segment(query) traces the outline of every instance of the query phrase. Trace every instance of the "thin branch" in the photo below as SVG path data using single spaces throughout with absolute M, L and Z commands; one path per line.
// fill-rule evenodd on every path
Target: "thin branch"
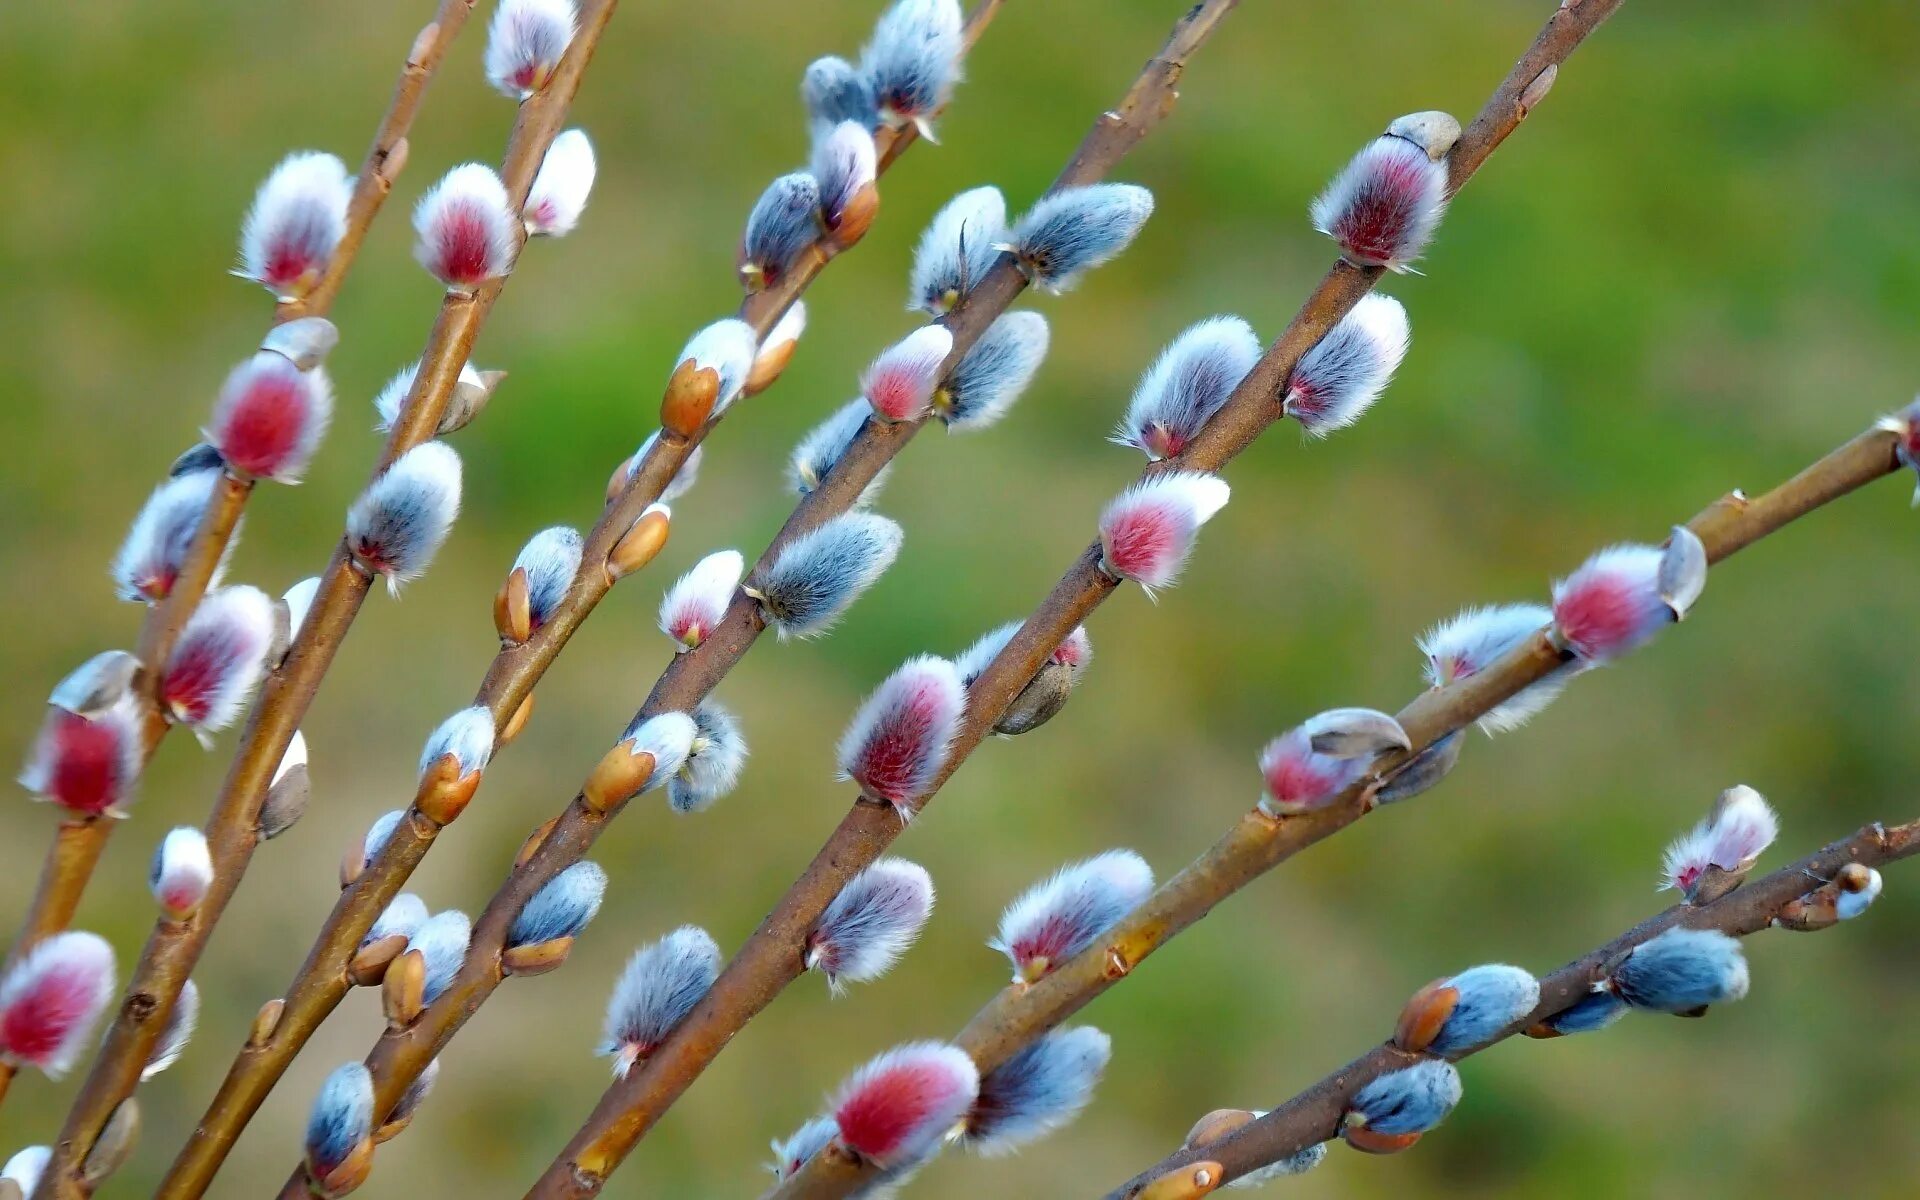
M 1374 812 L 1373 794 L 1433 743 L 1465 728 L 1513 696 L 1564 666 L 1567 660 L 1544 630 L 1483 671 L 1421 695 L 1397 714 L 1412 743 L 1410 750 L 1383 758 L 1369 775 L 1319 811 L 1277 818 L 1253 808 L 1201 856 L 1165 883 L 1089 948 L 1036 981 L 1011 983 L 990 999 L 954 1040 L 984 1075 L 1057 1026 L 1131 973 L 1151 954 L 1274 867 Z M 1822 506 L 1897 469 L 1894 434 L 1875 429 L 1842 445 L 1775 489 L 1751 500 L 1733 492 L 1689 522 L 1715 563 Z M 844 1196 L 878 1177 L 870 1165 L 836 1148 L 820 1154 L 769 1196 L 784 1200 Z
M 1703 906 L 1677 904 L 1540 980 L 1540 1000 L 1532 1011 L 1487 1042 L 1449 1057 L 1458 1060 L 1516 1035 L 1571 1007 L 1591 991 L 1592 985 L 1636 947 L 1671 927 L 1718 931 L 1739 938 L 1768 928 L 1785 907 L 1850 863 L 1876 868 L 1920 853 L 1920 820 L 1891 828 L 1872 825 Z M 1388 1042 L 1353 1060 L 1246 1127 L 1201 1148 L 1184 1147 L 1107 1195 L 1107 1200 L 1131 1200 L 1151 1181 L 1190 1163 L 1205 1160 L 1221 1164 L 1226 1182 L 1336 1136 L 1343 1115 L 1355 1093 L 1380 1075 L 1411 1065 L 1428 1055 L 1406 1052 Z
M 893 808 L 859 798 L 802 874 L 737 953 L 701 1002 L 650 1057 L 607 1091 L 585 1124 L 528 1195 L 545 1199 L 592 1195 L 663 1113 L 738 1032 L 804 970 L 802 946 L 807 933 L 850 878 L 874 862 L 902 831 Z M 1277 341 L 1183 453 L 1147 469 L 1148 477 L 1173 468 L 1217 470 L 1283 414 L 1281 402 L 1293 366 L 1374 284 L 1380 271 L 1342 263 L 1331 269 Z M 1055 648 L 1118 586 L 1097 568 L 1100 550 L 1097 542 L 1084 551 L 1042 604 L 969 688 L 965 714 L 946 763 L 929 790 L 910 807 L 918 812 L 983 739 Z M 1619 6 L 1619 0 L 1585 0 L 1557 11 L 1460 140 L 1450 160 L 1450 188 L 1457 191 L 1528 113 L 1518 97 L 1538 99 L 1551 71 Z M 849 464 L 845 457 L 820 490 L 830 487 Z M 535 859 L 547 858 L 554 837 Z
M 259 810 L 271 778 L 368 591 L 370 579 L 353 564 L 343 538 L 323 575 L 308 615 L 281 666 L 266 679 L 206 828 L 215 875 L 206 898 L 189 920 L 157 922 L 103 1046 L 70 1112 L 36 1196 L 62 1198 L 86 1196 L 93 1190 L 81 1182 L 79 1167 L 108 1119 L 135 1087 L 177 997 L 214 927 L 239 884 L 259 840 Z M 433 436 L 481 326 L 504 285 L 505 277 L 490 281 L 471 295 L 448 294 L 443 303 L 409 394 L 396 417 L 373 477 L 407 450 Z M 580 10 L 577 34 L 544 89 L 520 105 L 500 174 L 516 212 L 524 203 L 545 153 L 559 129 L 618 0 L 589 0 Z
M 283 997 L 281 1014 L 264 1038 L 251 1038 L 238 1052 L 221 1087 L 155 1194 L 167 1200 L 203 1195 L 244 1128 L 305 1044 L 353 987 L 345 969 L 366 934 L 430 850 L 444 826 L 413 805 L 374 859 L 343 891 Z M 656 502 L 692 452 L 724 417 L 724 409 L 688 439 L 662 429 L 651 451 L 584 539 L 581 566 L 553 614 L 524 642 L 503 646 L 489 666 L 472 703 L 489 710 L 499 736 L 530 696 L 542 676 L 615 583 L 603 567 L 615 545 L 647 507 Z M 764 338 L 843 247 L 823 234 L 781 278 L 778 286 L 748 295 L 736 315 Z M 879 170 L 883 173 L 915 140 L 910 129 L 876 134 Z M 997 12 L 1003 0 L 986 0 L 970 14 L 964 30 L 969 51 Z

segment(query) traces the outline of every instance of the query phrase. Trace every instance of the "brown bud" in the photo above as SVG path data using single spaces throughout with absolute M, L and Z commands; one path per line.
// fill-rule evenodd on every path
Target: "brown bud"
M 1353 1149 L 1370 1154 L 1388 1154 L 1400 1152 L 1414 1145 L 1420 1138 L 1420 1133 L 1386 1134 L 1375 1132 L 1361 1123 L 1343 1126 L 1342 1135 Z
M 757 395 L 767 389 L 779 378 L 791 361 L 797 349 L 797 341 L 789 339 L 775 346 L 763 349 L 754 361 L 743 389 L 743 396 L 749 397 Z
M 321 1195 L 329 1198 L 343 1196 L 353 1191 L 363 1184 L 370 1175 L 375 1143 L 370 1137 L 361 1140 L 347 1156 L 330 1172 L 324 1176 L 313 1180 L 314 1185 Z
M 409 940 L 406 935 L 395 933 L 374 940 L 362 947 L 350 960 L 347 971 L 350 981 L 356 986 L 373 986 L 381 984 L 392 961 L 405 951 Z
M 1545 1040 L 1565 1036 L 1562 1032 L 1546 1022 L 1539 1022 L 1528 1027 L 1524 1032 L 1527 1037 L 1539 1040 Z
M 853 246 L 865 235 L 876 217 L 880 199 L 876 184 L 869 182 L 853 195 L 843 207 L 839 221 L 832 232 L 832 239 L 837 248 L 844 249 Z
M 22 1190 L 20 1184 L 9 1178 L 0 1178 L 0 1200 L 26 1200 L 25 1194 Z
M 660 419 L 664 429 L 683 438 L 690 438 L 705 424 L 719 398 L 720 378 L 718 371 L 712 367 L 699 367 L 694 359 L 688 358 L 680 363 L 671 377 L 662 400 Z
M 247 1045 L 255 1048 L 265 1045 L 272 1036 L 278 1025 L 285 1008 L 285 1001 L 281 998 L 275 998 L 264 1003 L 258 1011 L 251 1025 Z
M 460 760 L 450 752 L 440 756 L 424 775 L 415 799 L 415 807 L 426 818 L 443 827 L 457 819 L 477 791 L 482 773 L 477 770 L 462 776 Z
M 1705 1017 L 1709 1010 L 1709 1005 L 1700 1005 L 1692 1008 L 1676 1012 L 1672 1015 L 1684 1018 L 1697 1019 Z
M 529 692 L 511 716 L 497 738 L 495 752 L 515 739 L 530 718 L 534 705 L 534 694 Z
M 1728 870 L 1708 864 L 1687 894 L 1687 903 L 1696 906 L 1704 906 L 1728 895 L 1742 884 L 1750 868 L 1746 866 L 1732 870 Z
M 1545 98 L 1557 79 L 1558 64 L 1552 64 L 1535 77 L 1523 91 L 1517 102 L 1520 114 L 1523 118 Z
M 1150 1181 L 1137 1194 L 1136 1200 L 1189 1200 L 1212 1193 L 1219 1185 L 1224 1173 L 1222 1166 L 1218 1162 L 1204 1161 L 1177 1168 Z
M 1416 992 L 1405 1005 L 1399 1018 L 1392 1042 L 1401 1049 L 1416 1053 L 1426 1050 L 1439 1035 L 1458 1003 L 1460 993 L 1443 980 L 1436 980 Z
M 1868 890 L 1872 886 L 1874 872 L 1869 868 L 1857 862 L 1848 862 L 1836 875 L 1833 882 L 1843 892 L 1855 894 Z
M 387 965 L 382 984 L 382 1001 L 383 1011 L 390 1025 L 396 1028 L 403 1028 L 416 1020 L 424 1006 L 425 966 L 424 957 L 419 950 L 407 950 Z
M 655 763 L 652 754 L 635 751 L 631 742 L 623 740 L 606 753 L 583 785 L 581 795 L 583 801 L 591 811 L 603 814 L 623 803 L 644 788 L 652 777 Z
M 1777 927 L 1792 931 L 1810 932 L 1824 930 L 1839 922 L 1837 907 L 1839 888 L 1834 882 L 1820 887 L 1786 904 L 1772 923 Z
M 507 372 L 499 370 L 474 371 L 477 380 L 466 379 L 464 372 L 451 393 L 447 407 L 437 428 L 437 433 L 442 436 L 456 432 L 474 421 L 490 400 L 496 388 L 507 377 Z
M 1202 1148 L 1212 1145 L 1252 1123 L 1256 1118 L 1253 1112 L 1237 1109 L 1218 1109 L 1205 1114 L 1190 1130 L 1183 1144 L 1186 1148 Z
M 515 645 L 525 642 L 532 632 L 527 572 L 524 567 L 514 567 L 498 591 L 494 601 L 494 621 L 496 629 L 503 643 Z
M 612 505 L 624 491 L 638 463 L 638 455 L 620 460 L 616 465 L 609 477 L 606 492 L 606 504 Z
M 270 787 L 261 807 L 258 827 L 262 840 L 270 840 L 287 831 L 304 815 L 311 798 L 311 779 L 308 765 L 297 763 L 287 769 Z
M 123 1165 L 137 1144 L 141 1126 L 140 1109 L 137 1098 L 128 1097 L 116 1107 L 83 1161 L 80 1172 L 81 1182 L 90 1190 L 102 1183 Z
M 364 833 L 351 839 L 344 851 L 340 867 L 340 885 L 343 890 L 351 885 L 364 872 L 365 856 L 365 844 Z
M 515 870 L 524 867 L 542 845 L 557 823 L 559 818 L 555 817 L 548 820 L 537 827 L 530 833 L 517 853 L 514 862 Z
M 646 566 L 666 544 L 670 527 L 670 519 L 666 508 L 656 505 L 645 510 L 609 553 L 606 568 L 610 580 L 618 580 Z
M 525 977 L 541 975 L 561 966 L 566 960 L 574 941 L 573 937 L 569 936 L 508 948 L 502 954 L 502 965 L 507 974 Z

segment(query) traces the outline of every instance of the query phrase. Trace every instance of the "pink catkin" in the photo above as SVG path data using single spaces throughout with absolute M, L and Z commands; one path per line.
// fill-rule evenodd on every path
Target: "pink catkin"
M 929 681 L 915 681 L 912 691 L 881 716 L 866 739 L 850 775 L 875 797 L 899 806 L 912 799 L 918 789 L 925 767 L 937 748 L 932 745 L 941 716 L 943 696 L 936 683 Z
M 1329 232 L 1356 258 L 1372 262 L 1396 261 L 1404 255 L 1405 241 L 1418 218 L 1430 165 L 1426 152 L 1408 142 L 1383 149 L 1374 165 L 1377 174 L 1357 191 Z
M 1556 623 L 1567 643 L 1586 657 L 1602 657 L 1637 640 L 1644 626 L 1645 612 L 1632 582 L 1618 575 L 1598 574 L 1557 598 L 1554 608 Z
M 108 722 L 91 720 L 64 711 L 52 714 L 50 776 L 46 785 L 47 795 L 63 807 L 79 813 L 97 814 L 111 807 L 123 797 L 127 781 L 124 777 L 125 758 L 121 731 Z
M 1113 570 L 1122 576 L 1152 578 L 1164 571 L 1168 562 L 1179 554 L 1179 517 L 1164 507 L 1142 503 L 1114 516 L 1105 529 L 1106 557 Z
M 286 466 L 289 457 L 296 452 L 314 417 L 312 395 L 300 374 L 290 363 L 283 367 L 268 368 L 257 373 L 220 427 L 220 448 L 225 459 L 238 470 L 254 475 L 273 475 Z
M 473 201 L 457 201 L 449 204 L 436 229 L 434 273 L 450 283 L 465 286 L 477 285 L 491 276 L 491 236 L 487 217 Z
M 841 1103 L 834 1116 L 844 1142 L 860 1154 L 883 1163 L 914 1141 L 924 1123 L 951 1099 L 954 1090 L 952 1077 L 936 1063 L 907 1061 L 877 1075 Z
M 9 1056 L 38 1066 L 46 1064 L 58 1054 L 76 1026 L 89 1018 L 94 992 L 93 982 L 81 970 L 69 969 L 47 971 L 31 990 L 21 995 L 0 1016 L 0 1046 Z

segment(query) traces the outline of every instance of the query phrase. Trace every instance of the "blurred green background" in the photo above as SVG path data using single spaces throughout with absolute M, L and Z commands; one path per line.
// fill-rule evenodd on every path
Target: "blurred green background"
M 1920 14 L 1907 2 L 1631 4 L 1573 58 L 1548 101 L 1453 206 L 1422 276 L 1390 280 L 1416 331 L 1402 376 L 1366 422 L 1318 445 L 1281 426 L 1232 467 L 1235 501 L 1207 530 L 1186 581 L 1153 604 L 1129 590 L 1097 615 L 1091 677 L 1045 734 L 988 744 L 900 845 L 942 888 L 923 942 L 890 977 L 834 1001 L 809 977 L 743 1034 L 618 1175 L 610 1196 L 719 1196 L 757 1192 L 766 1140 L 794 1128 L 851 1067 L 896 1041 L 951 1033 L 1006 976 L 984 939 L 1012 894 L 1063 861 L 1124 844 L 1172 873 L 1254 799 L 1259 744 L 1299 718 L 1340 703 L 1396 707 L 1420 686 L 1412 637 L 1465 604 L 1528 597 L 1609 540 L 1652 539 L 1732 486 L 1762 490 L 1913 395 L 1920 268 L 1912 114 L 1920 100 Z M 1304 216 L 1311 195 L 1388 118 L 1418 108 L 1473 112 L 1546 16 L 1550 2 L 1249 4 L 1192 65 L 1179 111 L 1117 174 L 1154 187 L 1160 208 L 1135 249 L 1064 299 L 1042 298 L 1055 349 L 1033 392 L 999 429 L 912 445 L 880 506 L 909 530 L 902 560 L 828 640 L 760 646 L 719 693 L 744 719 L 755 753 L 742 789 L 708 815 L 679 820 L 650 798 L 601 841 L 609 903 L 563 973 L 504 988 L 460 1039 L 415 1130 L 381 1150 L 368 1195 L 515 1196 L 560 1146 L 607 1080 L 595 1043 L 603 995 L 628 952 L 684 921 L 736 946 L 812 852 L 851 796 L 832 780 L 832 744 L 860 696 L 909 653 L 954 651 L 1035 603 L 1139 462 L 1103 439 L 1152 354 L 1195 319 L 1236 311 L 1273 337 L 1332 257 Z M 1904 481 L 1875 485 L 1718 569 L 1697 617 L 1621 667 L 1584 679 L 1530 728 L 1472 749 L 1445 788 L 1314 850 L 1229 903 L 1084 1014 L 1115 1036 L 1116 1058 L 1094 1106 L 1073 1128 L 1011 1160 L 943 1159 L 914 1188 L 923 1197 L 1088 1195 L 1129 1176 L 1216 1105 L 1268 1107 L 1385 1034 L 1404 996 L 1432 977 L 1493 958 L 1546 971 L 1651 912 L 1660 848 L 1730 783 L 1754 784 L 1783 812 L 1782 861 L 1870 819 L 1916 816 L 1907 746 L 1920 688 L 1907 651 L 1920 569 Z M 224 275 L 250 193 L 283 152 L 316 146 L 357 162 L 428 0 L 170 4 L 97 0 L 0 12 L 0 161 L 12 200 L 0 229 L 0 569 L 0 723 L 8 755 L 23 756 L 50 684 L 93 651 L 132 643 L 141 613 L 114 600 L 104 570 L 129 518 L 267 321 L 266 295 Z M 469 696 L 494 648 L 489 598 L 523 539 L 550 523 L 592 521 L 609 468 L 648 432 L 659 387 L 689 331 L 733 307 L 732 242 L 760 186 L 805 155 L 794 83 L 812 56 L 858 49 L 878 0 L 623 5 L 575 109 L 600 151 L 601 181 L 579 232 L 528 251 L 475 356 L 513 375 L 484 419 L 456 439 L 467 466 L 466 513 L 426 579 L 367 608 L 307 722 L 318 796 L 301 828 L 266 847 L 198 973 L 208 1012 L 188 1057 L 145 1090 L 146 1140 L 108 1195 L 148 1189 L 211 1094 L 256 1007 L 285 984 L 333 895 L 340 846 L 376 814 L 407 799 L 420 739 Z M 1465 1065 L 1466 1103 L 1414 1153 L 1381 1160 L 1343 1153 L 1291 1190 L 1305 1197 L 1911 1195 L 1920 1159 L 1920 1057 L 1902 1032 L 1920 994 L 1914 878 L 1898 868 L 1872 917 L 1822 937 L 1753 940 L 1754 996 L 1699 1023 L 1634 1018 L 1602 1037 L 1504 1046 Z M 669 655 L 653 617 L 664 584 L 712 548 L 759 549 L 790 507 L 777 479 L 788 447 L 912 321 L 900 308 L 910 244 L 947 195 L 989 181 L 1024 208 L 1166 33 L 1181 0 L 1013 0 L 979 47 L 936 147 L 917 148 L 888 179 L 878 226 L 811 291 L 811 329 L 786 380 L 727 420 L 657 566 L 618 589 L 541 686 L 538 716 L 415 882 L 433 906 L 480 907 L 527 829 L 568 799 Z M 369 398 L 422 344 L 439 291 L 409 260 L 408 206 L 448 165 L 497 158 L 513 114 L 482 82 L 483 11 L 430 91 L 407 170 L 338 306 L 340 417 L 306 485 L 261 489 L 234 566 L 275 593 L 321 564 L 375 452 Z M 164 828 L 201 820 L 234 737 L 209 754 L 171 738 L 81 913 L 131 963 L 151 922 L 143 866 Z M 284 1178 L 317 1080 L 377 1034 L 375 998 L 357 995 L 325 1029 L 243 1140 L 214 1194 L 254 1197 Z M 24 799 L 0 809 L 0 914 L 22 909 L 53 815 Z M 72 1087 L 28 1077 L 0 1115 L 0 1153 L 51 1136 Z

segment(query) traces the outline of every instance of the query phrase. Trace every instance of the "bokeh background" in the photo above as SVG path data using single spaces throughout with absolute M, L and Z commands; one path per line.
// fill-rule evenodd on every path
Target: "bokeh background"
M 1097 615 L 1092 675 L 1042 735 L 988 744 L 898 847 L 933 871 L 942 899 L 922 943 L 889 978 L 834 1001 L 809 977 L 752 1026 L 627 1164 L 610 1196 L 743 1196 L 759 1190 L 765 1141 L 798 1125 L 847 1070 L 893 1042 L 953 1032 L 1006 974 L 984 939 L 1012 894 L 1065 860 L 1130 845 L 1170 874 L 1252 801 L 1259 744 L 1302 716 L 1339 703 L 1396 707 L 1420 687 L 1413 636 L 1465 604 L 1527 597 L 1612 539 L 1652 539 L 1729 488 L 1764 489 L 1914 394 L 1920 267 L 1911 115 L 1920 101 L 1920 14 L 1900 0 L 1795 3 L 1631 4 L 1565 68 L 1556 91 L 1456 203 L 1420 276 L 1389 280 L 1416 330 L 1404 372 L 1371 417 L 1321 445 L 1280 426 L 1231 468 L 1235 502 L 1208 528 L 1186 581 L 1153 604 L 1130 589 Z M 1041 299 L 1055 348 L 1034 390 L 1004 425 L 980 436 L 926 435 L 908 450 L 880 507 L 909 530 L 902 560 L 828 640 L 760 646 L 719 693 L 743 717 L 755 754 L 741 790 L 706 816 L 679 820 L 649 798 L 600 843 L 611 896 L 565 972 L 504 988 L 453 1047 L 437 1094 L 409 1134 L 381 1150 L 369 1196 L 515 1196 L 560 1146 L 607 1081 L 594 1056 L 603 997 L 626 954 L 684 921 L 737 945 L 849 802 L 832 778 L 832 744 L 860 696 L 909 653 L 952 652 L 1036 602 L 1138 462 L 1104 438 L 1151 355 L 1195 319 L 1235 311 L 1273 337 L 1332 257 L 1304 215 L 1314 191 L 1388 118 L 1431 106 L 1471 115 L 1547 14 L 1548 2 L 1382 0 L 1363 6 L 1246 3 L 1192 65 L 1179 111 L 1117 174 L 1155 188 L 1160 207 L 1134 251 L 1066 297 Z M 1870 820 L 1914 817 L 1911 725 L 1920 697 L 1909 644 L 1920 571 L 1904 482 L 1880 483 L 1719 568 L 1697 617 L 1624 665 L 1586 678 L 1526 730 L 1473 746 L 1446 787 L 1321 846 L 1236 898 L 1083 1014 L 1113 1034 L 1117 1055 L 1095 1105 L 1074 1127 L 1012 1160 L 943 1159 L 914 1188 L 928 1198 L 1093 1194 L 1132 1174 L 1216 1105 L 1268 1107 L 1382 1036 L 1414 987 L 1480 960 L 1550 969 L 1650 912 L 1660 848 L 1732 782 L 1762 788 L 1786 823 L 1776 863 Z M 283 152 L 317 146 L 357 161 L 427 1 L 89 3 L 0 12 L 0 161 L 10 199 L 0 229 L 0 675 L 4 754 L 24 755 L 47 687 L 91 652 L 132 642 L 141 613 L 112 599 L 105 567 L 131 515 L 266 322 L 268 298 L 224 274 L 250 192 Z M 439 562 L 397 602 L 371 601 L 306 723 L 319 793 L 301 828 L 266 847 L 203 964 L 204 1030 L 184 1061 L 145 1090 L 146 1141 L 107 1194 L 149 1189 L 212 1092 L 256 1007 L 285 984 L 333 896 L 339 848 L 373 816 L 406 800 L 420 739 L 469 696 L 494 648 L 489 598 L 523 539 L 550 523 L 592 521 L 609 468 L 648 432 L 659 387 L 689 331 L 733 307 L 732 244 L 759 187 L 805 155 L 794 83 L 812 56 L 858 49 L 876 0 L 623 5 L 575 109 L 600 150 L 601 181 L 579 232 L 528 251 L 475 356 L 513 375 L 484 419 L 456 439 L 467 466 L 467 509 Z M 1304 1197 L 1910 1195 L 1920 1160 L 1915 881 L 1898 868 L 1872 917 L 1821 937 L 1753 940 L 1754 996 L 1699 1023 L 1637 1018 L 1598 1038 L 1507 1045 L 1465 1064 L 1466 1103 L 1418 1152 L 1381 1160 L 1343 1153 L 1291 1189 Z M 778 478 L 787 449 L 912 322 L 900 304 L 911 242 L 947 195 L 989 181 L 1024 208 L 1163 37 L 1181 0 L 1016 0 L 980 44 L 941 135 L 888 176 L 879 225 L 811 291 L 811 330 L 785 381 L 726 421 L 658 565 L 617 589 L 541 686 L 539 714 L 415 882 L 434 906 L 480 907 L 527 829 L 569 798 L 669 655 L 652 621 L 662 587 L 712 548 L 759 549 L 790 507 Z M 377 447 L 368 400 L 423 343 L 439 291 L 409 260 L 408 206 L 448 165 L 498 157 L 513 111 L 483 85 L 481 16 L 431 89 L 407 170 L 338 306 L 337 426 L 305 486 L 261 489 L 235 572 L 276 592 L 321 565 Z M 150 923 L 143 865 L 164 828 L 202 820 L 233 736 L 210 754 L 172 738 L 81 914 L 131 962 Z M 309 1049 L 242 1142 L 214 1194 L 253 1197 L 285 1177 L 316 1082 L 377 1034 L 375 998 L 356 995 Z M 0 914 L 22 909 L 53 815 L 24 798 L 0 808 Z M 50 1136 L 72 1088 L 30 1077 L 0 1115 L 0 1152 Z

